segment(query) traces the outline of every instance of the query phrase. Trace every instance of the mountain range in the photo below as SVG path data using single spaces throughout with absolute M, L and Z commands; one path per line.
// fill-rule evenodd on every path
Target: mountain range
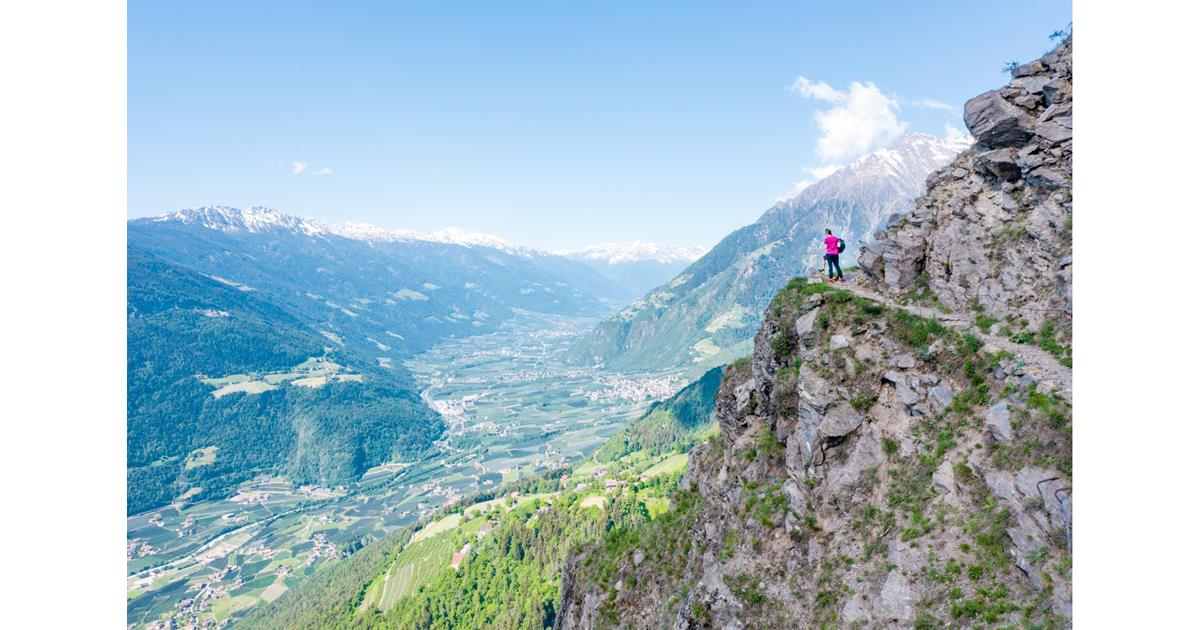
M 688 365 L 697 373 L 745 354 L 766 303 L 788 279 L 821 264 L 823 230 L 828 227 L 845 241 L 844 267 L 857 258 L 860 243 L 895 214 L 913 207 L 913 199 L 923 191 L 925 178 L 970 145 L 966 139 L 943 139 L 912 133 L 899 136 L 889 146 L 864 156 L 810 186 L 791 199 L 777 203 L 752 224 L 735 231 L 669 281 L 598 325 L 594 335 L 581 341 L 575 349 L 576 361 L 624 369 Z
M 637 241 L 626 243 L 613 243 L 590 246 L 580 250 L 564 252 L 562 256 L 581 262 L 601 274 L 613 280 L 636 295 L 642 295 L 673 277 L 705 253 L 704 248 L 666 245 Z
M 441 419 L 422 402 L 402 361 L 445 338 L 489 332 L 519 310 L 595 316 L 610 313 L 631 295 L 624 288 L 578 261 L 454 230 L 425 234 L 352 225 L 329 226 L 267 208 L 238 209 L 211 205 L 128 222 L 128 511 L 132 514 L 182 499 L 218 498 L 257 473 L 283 474 L 298 482 L 341 484 L 379 462 L 415 457 L 441 433 Z

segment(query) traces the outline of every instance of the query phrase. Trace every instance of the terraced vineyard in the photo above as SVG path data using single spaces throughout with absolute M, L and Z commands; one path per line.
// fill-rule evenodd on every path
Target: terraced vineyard
M 326 563 L 388 533 L 416 523 L 443 505 L 495 487 L 506 481 L 584 459 L 624 423 L 641 414 L 652 400 L 666 397 L 685 382 L 679 374 L 613 374 L 566 366 L 562 358 L 570 344 L 596 322 L 590 319 L 523 313 L 492 334 L 453 340 L 408 361 L 407 366 L 425 387 L 423 397 L 444 415 L 449 428 L 430 456 L 415 464 L 385 464 L 371 469 L 353 484 L 342 488 L 296 487 L 281 479 L 261 476 L 241 486 L 237 495 L 222 501 L 183 502 L 128 518 L 128 624 L 149 627 L 173 618 L 177 625 L 221 625 L 282 594 Z M 468 511 L 465 521 L 453 528 L 454 537 L 440 536 L 412 543 L 412 556 L 426 561 L 398 567 L 372 595 L 383 605 L 398 598 L 422 571 L 447 565 L 471 530 L 482 526 L 485 507 Z M 209 465 L 222 451 L 201 449 L 191 454 L 193 465 Z M 215 391 L 238 382 L 212 382 Z

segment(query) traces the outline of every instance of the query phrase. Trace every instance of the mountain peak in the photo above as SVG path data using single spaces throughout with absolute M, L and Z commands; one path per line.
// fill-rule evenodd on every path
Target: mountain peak
M 704 254 L 706 250 L 700 247 L 677 246 L 635 240 L 624 243 L 606 243 L 588 246 L 580 250 L 561 252 L 561 255 L 577 260 L 594 261 L 602 261 L 611 265 L 623 263 L 651 261 L 662 263 L 691 263 Z
M 269 207 L 257 206 L 247 209 L 241 209 L 225 206 L 202 206 L 195 208 L 189 208 L 157 216 L 151 220 L 159 222 L 172 221 L 200 226 L 228 233 L 259 233 L 283 231 L 290 231 L 310 235 L 320 235 L 328 232 L 327 228 L 317 221 L 287 214 Z

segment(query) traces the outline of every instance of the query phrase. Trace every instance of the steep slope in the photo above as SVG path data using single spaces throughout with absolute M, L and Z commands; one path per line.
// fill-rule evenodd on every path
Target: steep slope
M 799 271 L 818 266 L 823 251 L 819 240 L 827 226 L 845 239 L 848 248 L 842 259 L 855 260 L 859 240 L 870 234 L 890 215 L 910 208 L 928 173 L 950 161 L 966 144 L 909 133 L 897 139 L 891 146 L 863 157 L 808 188 L 792 199 L 775 205 L 755 223 L 735 231 L 679 275 L 599 325 L 592 337 L 581 343 L 574 353 L 580 362 L 599 362 L 621 369 L 688 365 L 702 370 L 745 354 L 761 313 L 776 289 Z
M 564 257 L 581 262 L 602 275 L 615 281 L 635 295 L 643 295 L 674 277 L 705 253 L 702 248 L 671 246 L 636 241 L 629 243 L 595 245 L 576 251 L 562 253 Z
M 1042 58 L 1016 68 L 1008 86 L 978 96 L 966 103 L 964 120 L 978 143 L 931 177 L 929 192 L 918 199 L 912 211 L 894 218 L 863 251 L 860 262 L 865 272 L 880 281 L 883 289 L 897 294 L 926 285 L 941 304 L 959 312 L 971 308 L 991 318 L 1001 319 L 1019 332 L 1018 320 L 1033 328 L 1051 327 L 1047 336 L 1068 343 L 1072 304 L 1071 245 L 1072 223 L 1072 40 Z
M 1037 339 L 1043 351 L 1070 363 L 1058 325 L 1070 322 L 1070 276 L 1057 273 L 1071 254 L 1070 239 L 1055 228 L 1070 220 L 1070 46 L 1070 39 L 1046 57 L 1016 69 L 1011 85 L 968 102 L 965 118 L 981 144 L 930 179 L 930 188 L 912 213 L 895 221 L 864 260 L 884 285 L 855 292 L 890 291 L 910 302 L 930 301 L 932 308 L 912 306 L 934 319 L 821 283 L 796 279 L 774 297 L 755 339 L 753 356 L 726 369 L 717 399 L 718 438 L 695 448 L 672 505 L 679 518 L 643 525 L 578 550 L 565 568 L 557 628 L 858 627 L 1068 627 L 1072 612 L 1072 415 L 1068 368 L 1031 372 L 1023 356 L 980 339 L 1026 318 L 1039 332 L 1013 332 L 1014 339 Z M 1020 228 L 1015 238 L 1003 244 L 987 238 L 1003 209 Z M 1004 275 L 1021 274 L 1019 262 L 1049 277 L 1016 277 L 1028 286 L 1006 285 Z M 934 281 L 941 262 L 951 264 L 942 281 Z M 1022 202 L 1006 209 L 1003 194 Z
M 136 513 L 165 504 L 186 493 L 193 500 L 227 495 L 241 481 L 262 473 L 284 473 L 299 482 L 331 484 L 347 482 L 367 468 L 384 461 L 412 457 L 428 447 L 441 431 L 441 420 L 419 400 L 416 387 L 406 373 L 375 368 L 373 359 L 338 347 L 288 311 L 229 284 L 131 249 L 128 262 L 128 396 L 127 401 L 128 513 Z

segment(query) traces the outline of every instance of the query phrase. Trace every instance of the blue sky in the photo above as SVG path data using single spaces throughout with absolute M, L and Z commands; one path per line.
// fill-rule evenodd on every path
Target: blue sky
M 888 139 L 899 127 L 944 136 L 948 123 L 962 130 L 961 105 L 967 98 L 1005 83 L 1004 62 L 1036 58 L 1052 46 L 1047 35 L 1071 22 L 1069 1 L 796 3 L 629 3 L 157 2 L 129 2 L 129 217 L 145 216 L 203 204 L 264 205 L 329 222 L 353 221 L 424 230 L 455 226 L 551 250 L 635 239 L 708 247 L 732 230 L 753 221 L 776 200 L 832 166 Z M 821 128 L 814 116 L 840 107 L 860 113 L 858 142 Z

